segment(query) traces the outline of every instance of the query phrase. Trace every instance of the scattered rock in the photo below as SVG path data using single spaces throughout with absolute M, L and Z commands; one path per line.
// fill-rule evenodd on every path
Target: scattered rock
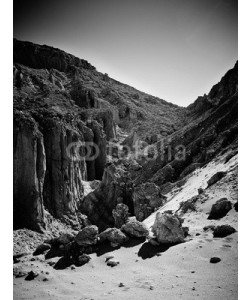
M 81 266 L 89 262 L 91 258 L 90 256 L 86 254 L 82 254 L 82 255 L 78 257 L 77 266 Z
M 221 198 L 214 204 L 212 206 L 211 210 L 209 214 L 208 219 L 219 219 L 223 217 L 232 209 L 232 205 L 230 201 L 226 198 Z
M 43 280 L 44 282 L 49 280 L 46 276 Z
M 166 213 L 162 213 L 158 212 L 156 215 L 155 221 L 152 227 L 152 231 L 154 234 L 158 242 L 166 244 L 167 243 L 180 243 L 184 242 L 184 234 L 182 226 L 182 220 L 181 220 L 176 216 Z
M 36 255 L 44 254 L 43 253 L 51 248 L 51 245 L 49 244 L 44 243 L 40 245 L 36 248 L 36 249 L 33 254 L 33 255 L 37 256 Z
M 226 172 L 220 171 L 218 172 L 211 177 L 207 182 L 207 184 L 208 186 L 206 187 L 209 187 L 217 182 L 223 178 L 226 174 Z
M 26 277 L 25 280 L 30 281 L 37 277 L 39 274 L 37 272 L 31 271 L 30 271 Z
M 123 283 L 119 283 L 118 287 L 119 286 L 120 287 L 124 287 L 125 285 Z
M 111 245 L 115 247 L 120 245 L 124 243 L 128 238 L 127 237 L 120 229 L 116 228 L 109 228 L 99 234 L 100 243 L 106 240 L 110 241 Z
M 228 225 L 223 225 L 215 227 L 213 234 L 214 237 L 225 237 L 232 234 L 233 233 L 237 232 L 236 231 L 232 226 Z
M 210 263 L 217 263 L 221 261 L 222 260 L 218 257 L 213 257 L 210 259 Z
M 78 233 L 75 238 L 75 242 L 80 246 L 85 246 L 92 245 L 97 243 L 98 227 L 94 225 L 92 225 L 86 227 L 80 231 Z
M 142 237 L 147 237 L 149 233 L 149 232 L 145 224 L 137 220 L 131 220 L 122 226 L 121 230 L 127 234 L 133 237 L 141 238 Z
M 198 193 L 199 195 L 203 193 L 204 192 L 203 188 L 198 188 Z
M 108 260 L 107 265 L 111 267 L 114 267 L 118 265 L 119 263 L 119 261 L 111 260 L 112 259 Z
M 114 258 L 114 256 L 110 255 L 105 258 L 105 262 L 109 261 L 109 260 Z

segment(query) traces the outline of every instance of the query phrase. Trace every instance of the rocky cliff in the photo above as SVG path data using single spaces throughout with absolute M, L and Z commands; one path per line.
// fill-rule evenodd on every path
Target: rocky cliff
M 116 195 L 116 193 L 112 193 L 114 186 L 120 190 L 127 191 L 129 186 L 130 193 L 125 196 L 126 200 L 126 204 L 130 204 L 130 212 L 135 215 L 138 220 L 142 221 L 150 215 L 167 201 L 162 195 L 168 193 L 174 188 L 180 188 L 185 182 L 185 177 L 196 169 L 204 166 L 218 155 L 230 150 L 234 155 L 237 151 L 238 133 L 238 94 L 237 87 L 238 63 L 236 63 L 233 69 L 227 72 L 220 82 L 213 87 L 208 96 L 200 97 L 191 105 L 187 109 L 189 117 L 189 123 L 166 138 L 158 140 L 151 144 L 146 152 L 145 148 L 134 156 L 137 167 L 133 168 L 129 164 L 125 167 L 129 180 L 121 179 L 123 185 L 110 177 L 110 181 L 105 180 L 105 189 L 109 191 L 107 194 L 103 189 L 101 193 L 97 190 L 85 198 L 86 203 L 97 203 L 96 197 L 102 204 L 106 201 L 113 204 L 113 208 L 120 202 L 125 202 L 122 197 Z M 99 224 L 101 217 L 99 214 L 94 221 Z
M 127 85 L 121 83 L 98 71 L 86 61 L 52 47 L 14 40 L 13 92 L 14 96 L 14 228 L 26 227 L 39 231 L 45 230 L 52 217 L 58 219 L 74 227 L 79 227 L 81 223 L 79 212 L 86 214 L 91 222 L 98 225 L 101 229 L 113 224 L 112 210 L 120 203 L 127 204 L 130 213 L 142 221 L 167 200 L 161 194 L 165 189 L 181 182 L 189 172 L 209 162 L 211 158 L 237 142 L 237 65 L 224 76 L 220 82 L 212 88 L 209 94 L 199 98 L 186 109 L 139 91 Z M 128 157 L 125 148 L 132 145 L 139 141 L 139 156 Z M 86 194 L 85 181 L 102 180 L 90 194 Z M 180 150 L 179 145 L 185 146 L 185 159 L 181 160 L 176 158 Z M 111 155 L 107 155 L 107 146 L 112 148 Z M 169 158 L 169 142 L 173 150 Z M 91 155 L 91 159 L 86 159 L 86 152 Z M 117 153 L 120 148 L 122 156 L 118 157 Z M 149 144 L 150 151 L 144 151 Z

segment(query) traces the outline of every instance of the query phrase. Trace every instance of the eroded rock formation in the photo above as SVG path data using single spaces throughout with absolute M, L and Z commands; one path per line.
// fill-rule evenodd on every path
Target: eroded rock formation
M 162 192 L 170 191 L 174 187 L 181 187 L 185 182 L 185 177 L 196 169 L 203 166 L 219 153 L 231 147 L 234 154 L 238 136 L 237 93 L 237 64 L 211 89 L 210 93 L 199 98 L 187 108 L 182 108 L 153 96 L 148 95 L 100 73 L 86 61 L 55 48 L 14 40 L 14 59 L 13 76 L 14 98 L 14 228 L 27 227 L 41 232 L 53 218 L 59 219 L 77 229 L 94 223 L 101 230 L 115 226 L 123 226 L 119 221 L 120 213 L 112 215 L 112 211 L 120 204 L 128 205 L 128 214 L 135 215 L 138 220 L 142 221 L 163 204 L 166 199 L 162 196 Z M 96 182 L 95 180 L 102 181 L 90 191 L 86 190 L 88 185 L 84 181 Z M 107 158 L 107 140 L 111 149 L 112 155 Z M 86 159 L 87 149 L 92 159 Z M 81 212 L 88 218 L 83 220 Z M 139 149 L 134 148 L 139 141 Z M 149 151 L 143 151 L 150 145 Z

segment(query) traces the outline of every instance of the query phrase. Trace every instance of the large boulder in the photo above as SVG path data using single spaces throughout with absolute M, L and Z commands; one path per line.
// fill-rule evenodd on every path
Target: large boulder
M 182 220 L 176 216 L 165 212 L 161 213 L 159 211 L 156 215 L 155 221 L 152 227 L 152 231 L 154 234 L 156 238 L 159 243 L 168 244 L 174 244 L 184 242 L 184 234 L 182 226 Z
M 207 185 L 209 185 L 206 187 L 209 187 L 217 182 L 223 178 L 226 174 L 226 172 L 220 171 L 216 173 L 207 181 Z
M 122 244 L 128 239 L 127 237 L 120 229 L 116 228 L 109 228 L 99 234 L 100 243 L 106 240 L 107 240 L 112 244 L 110 245 L 115 247 L 118 246 Z
M 235 228 L 231 227 L 233 226 L 227 225 L 223 225 L 215 227 L 213 234 L 214 237 L 218 237 L 222 238 L 232 234 L 236 232 Z
M 232 209 L 232 205 L 230 201 L 226 198 L 221 198 L 214 204 L 213 205 L 211 209 L 210 214 L 209 213 L 208 219 L 218 219 L 222 218 Z
M 112 214 L 114 218 L 115 223 L 115 227 L 120 228 L 121 228 L 123 224 L 124 224 L 128 221 L 129 215 L 129 210 L 128 206 L 122 203 L 118 203 L 115 209 L 113 209 Z
M 149 232 L 146 226 L 146 225 L 141 222 L 137 220 L 131 220 L 129 221 L 121 227 L 121 230 L 130 236 L 138 238 L 145 237 L 149 235 Z
M 94 225 L 92 225 L 86 227 L 80 231 L 79 232 L 76 236 L 75 239 L 76 244 L 80 246 L 87 246 L 96 244 L 98 239 L 97 240 L 98 234 L 98 227 Z

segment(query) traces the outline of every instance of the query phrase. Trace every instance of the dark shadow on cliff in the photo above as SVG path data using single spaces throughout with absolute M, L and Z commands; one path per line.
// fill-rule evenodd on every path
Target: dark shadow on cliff
M 138 256 L 141 257 L 143 259 L 151 258 L 155 256 L 161 254 L 159 253 L 164 252 L 166 251 L 171 247 L 177 245 L 175 244 L 170 244 L 155 246 L 148 242 L 147 242 L 142 245 L 143 246 L 139 249 Z

